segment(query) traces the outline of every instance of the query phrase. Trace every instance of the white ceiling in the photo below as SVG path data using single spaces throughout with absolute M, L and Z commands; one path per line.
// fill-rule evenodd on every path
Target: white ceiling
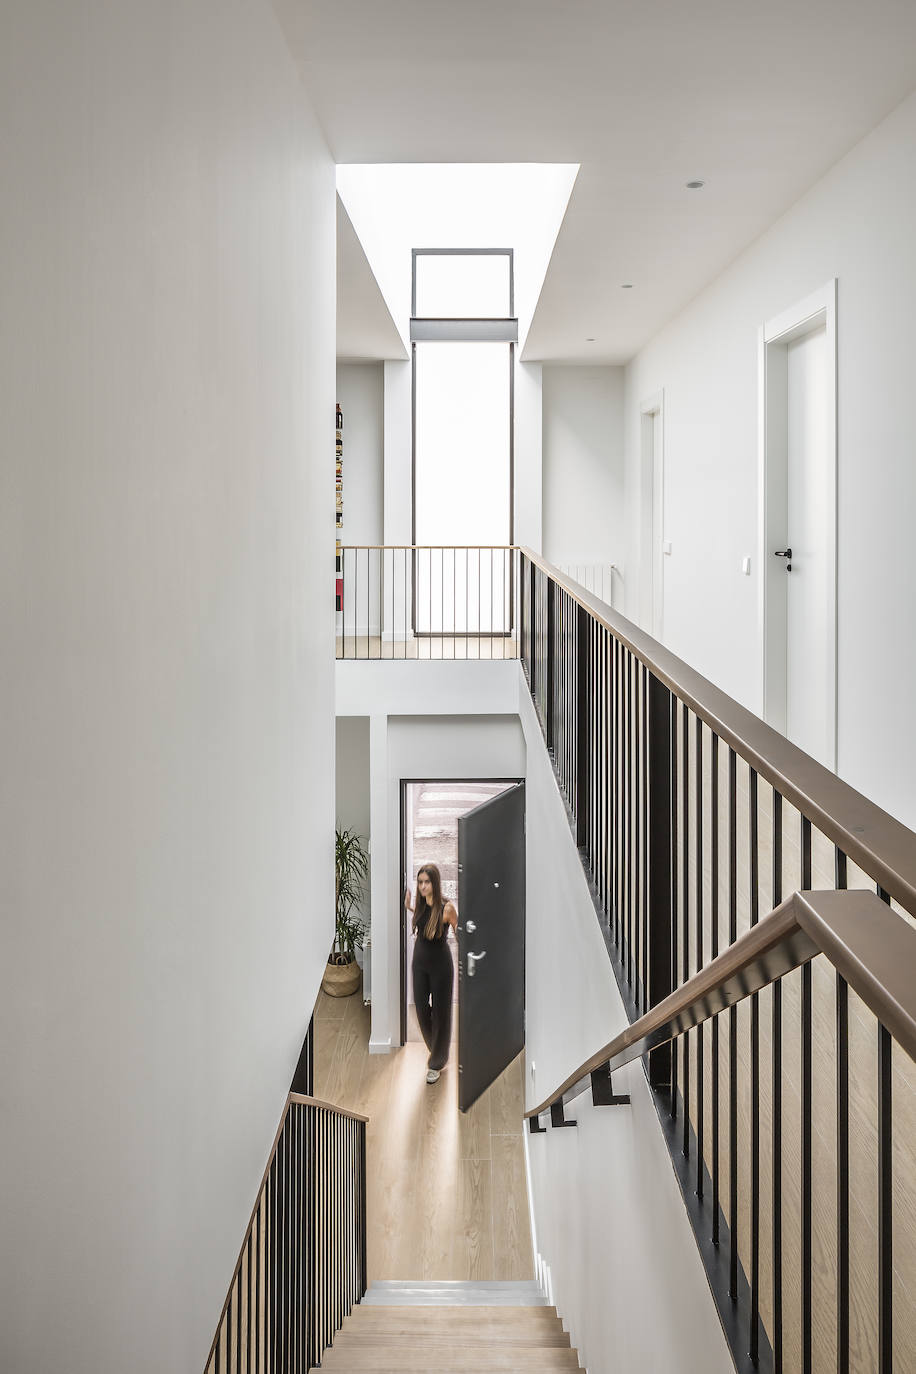
M 916 86 L 916 2 L 907 0 L 717 0 L 361 0 L 273 0 L 337 162 L 580 162 L 580 169 L 524 353 L 529 358 L 622 362 L 627 359 Z M 708 183 L 699 193 L 683 189 L 695 177 Z
M 338 196 L 337 208 L 337 358 L 346 361 L 361 361 L 381 359 L 406 359 L 408 354 L 344 205 Z

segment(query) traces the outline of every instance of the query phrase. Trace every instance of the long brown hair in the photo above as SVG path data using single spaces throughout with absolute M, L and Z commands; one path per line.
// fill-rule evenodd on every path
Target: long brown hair
M 434 863 L 421 866 L 417 873 L 417 892 L 412 925 L 415 932 L 419 930 L 423 921 L 423 936 L 428 940 L 441 938 L 444 924 L 444 901 L 442 896 L 440 871 Z M 421 895 L 419 889 L 419 879 L 422 874 L 428 876 L 432 889 L 432 904 L 428 903 Z

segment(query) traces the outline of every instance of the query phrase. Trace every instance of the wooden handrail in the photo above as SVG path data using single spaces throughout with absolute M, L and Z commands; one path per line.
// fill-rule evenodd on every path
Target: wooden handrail
M 520 546 L 498 544 L 480 545 L 418 545 L 410 543 L 390 545 L 366 544 L 342 544 L 340 551 L 350 550 L 405 551 L 445 550 L 456 551 L 485 550 L 509 553 L 516 551 Z
M 916 1060 L 916 929 L 875 895 L 865 890 L 836 891 L 796 892 L 674 992 L 584 1062 L 541 1104 L 525 1114 L 527 1118 L 539 1116 L 559 1101 L 570 1101 L 590 1085 L 591 1073 L 604 1068 L 613 1071 L 746 998 L 822 952 L 912 1060 Z
M 521 554 L 559 585 L 579 605 L 627 647 L 681 701 L 787 800 L 909 912 L 916 918 L 916 834 L 710 682 L 665 647 L 526 546 L 521 546 Z
M 316 1098 L 291 1092 L 289 1096 L 289 1103 L 316 1107 L 331 1111 L 338 1115 L 367 1124 L 370 1118 L 341 1107 Z

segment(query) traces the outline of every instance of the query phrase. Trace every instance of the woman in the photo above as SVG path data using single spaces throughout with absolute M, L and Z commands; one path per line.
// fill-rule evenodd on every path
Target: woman
M 405 893 L 405 910 L 413 913 L 412 926 L 415 939 L 412 967 L 415 1006 L 421 1032 L 429 1050 L 427 1084 L 437 1082 L 448 1058 L 451 1028 L 453 965 L 448 943 L 448 927 L 457 930 L 457 910 L 452 902 L 443 900 L 439 868 L 432 863 L 418 869 L 416 902 L 412 905 L 410 888 Z

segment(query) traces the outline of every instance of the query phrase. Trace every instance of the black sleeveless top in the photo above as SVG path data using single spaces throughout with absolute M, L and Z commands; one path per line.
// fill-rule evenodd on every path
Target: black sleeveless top
M 426 936 L 425 929 L 429 915 L 429 909 L 424 902 L 423 914 L 414 913 L 414 931 L 418 942 L 422 941 L 426 945 L 440 945 L 447 939 L 449 926 L 444 917 L 445 907 L 449 904 L 445 901 L 443 908 L 442 930 L 441 934 L 431 939 Z

